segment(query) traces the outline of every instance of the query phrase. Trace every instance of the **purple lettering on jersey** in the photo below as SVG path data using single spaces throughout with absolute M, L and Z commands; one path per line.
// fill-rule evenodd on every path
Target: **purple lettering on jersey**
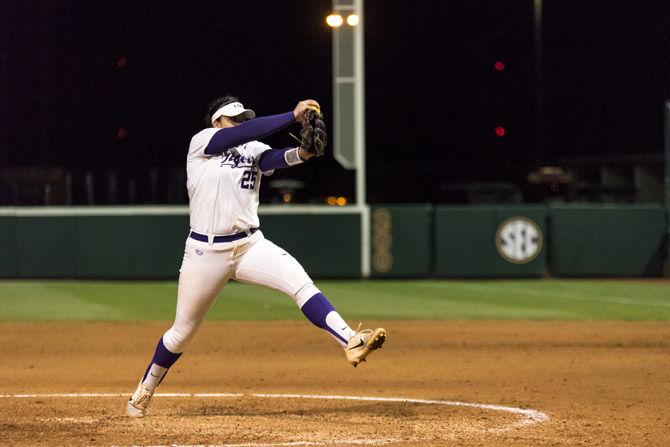
M 247 189 L 251 190 L 255 189 L 257 174 L 259 173 L 255 170 L 246 170 L 243 174 L 240 186 L 243 189 Z
M 252 157 L 243 156 L 239 154 L 229 152 L 222 155 L 222 159 L 219 166 L 229 166 L 233 168 L 246 168 L 253 167 L 255 161 L 255 157 L 251 156 Z

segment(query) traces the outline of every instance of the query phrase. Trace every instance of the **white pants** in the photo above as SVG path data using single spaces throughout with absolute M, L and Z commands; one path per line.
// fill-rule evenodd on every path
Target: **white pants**
M 174 353 L 181 353 L 192 339 L 217 296 L 222 290 L 228 280 L 233 279 L 242 282 L 260 285 L 281 291 L 291 296 L 299 307 L 319 291 L 298 261 L 285 251 L 264 237 L 260 230 L 250 236 L 233 242 L 211 244 L 188 238 L 186 242 L 184 256 L 180 272 L 176 313 L 174 324 L 163 336 L 163 343 L 168 350 Z

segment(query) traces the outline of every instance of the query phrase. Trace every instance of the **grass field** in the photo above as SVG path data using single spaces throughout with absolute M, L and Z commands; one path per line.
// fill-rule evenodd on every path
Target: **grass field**
M 207 322 L 162 386 L 148 418 L 130 421 L 125 415 L 125 402 L 151 357 L 156 341 L 174 318 L 177 281 L 0 281 L 0 363 L 0 445 L 163 446 L 324 446 L 369 445 L 399 447 L 459 445 L 465 447 L 670 445 L 667 423 L 670 418 L 670 370 L 667 362 L 670 345 L 670 282 L 666 280 L 549 280 L 415 280 L 321 281 L 316 282 L 351 325 L 378 324 L 389 331 L 384 348 L 355 370 L 331 337 L 310 325 L 289 297 L 261 287 L 229 283 L 209 313 Z M 545 416 L 530 423 L 518 411 L 530 411 Z M 446 403 L 450 405 L 416 405 L 407 399 Z
M 462 281 L 414 280 L 371 280 L 367 281 L 317 281 L 318 285 L 348 320 L 402 320 L 514 319 L 557 320 L 625 320 L 634 321 L 651 320 L 670 321 L 670 283 L 653 281 L 593 280 L 494 280 Z M 10 321 L 71 320 L 110 321 L 166 320 L 173 319 L 176 299 L 176 281 L 133 282 L 123 281 L 11 281 L 0 281 L 0 320 Z M 302 315 L 292 301 L 281 293 L 259 287 L 230 282 L 208 314 L 208 320 L 282 320 L 303 319 Z

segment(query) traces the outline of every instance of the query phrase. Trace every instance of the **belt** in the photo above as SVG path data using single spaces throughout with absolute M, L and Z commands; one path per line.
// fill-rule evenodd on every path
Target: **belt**
M 231 235 L 219 236 L 214 236 L 213 241 L 215 243 L 230 242 L 244 238 L 256 232 L 260 228 L 251 228 L 248 233 L 246 232 L 242 232 Z M 190 238 L 203 242 L 209 242 L 208 236 L 191 231 L 189 235 Z

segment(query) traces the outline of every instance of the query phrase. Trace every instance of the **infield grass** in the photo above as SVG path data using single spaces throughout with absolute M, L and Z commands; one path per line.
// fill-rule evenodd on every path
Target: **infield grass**
M 546 319 L 569 320 L 670 320 L 670 284 L 651 281 L 599 280 L 550 280 L 380 280 L 358 281 L 317 281 L 317 285 L 348 320 L 433 319 L 440 320 L 469 319 Z M 11 321 L 70 320 L 110 321 L 173 320 L 176 300 L 176 281 L 33 281 L 9 280 L 0 282 L 0 320 Z M 281 293 L 260 287 L 229 282 L 208 314 L 208 320 L 287 320 L 304 318 L 291 299 Z

